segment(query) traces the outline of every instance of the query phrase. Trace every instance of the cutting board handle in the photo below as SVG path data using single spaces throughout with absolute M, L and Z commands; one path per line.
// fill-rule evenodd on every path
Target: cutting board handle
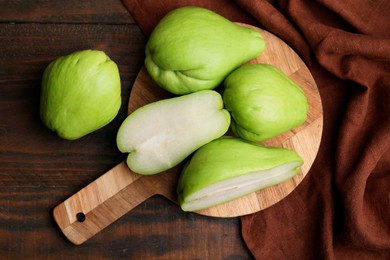
M 75 244 L 81 244 L 93 236 L 154 194 L 160 194 L 175 202 L 177 181 L 181 171 L 182 163 L 166 172 L 150 176 L 137 175 L 128 168 L 124 161 L 59 205 L 54 210 L 54 218 L 67 238 Z M 283 41 L 270 33 L 250 25 L 238 24 L 245 27 L 250 27 L 259 30 L 266 41 L 267 47 L 264 52 L 249 63 L 263 63 L 272 64 L 280 69 L 302 87 L 308 99 L 309 107 L 308 120 L 301 126 L 264 142 L 263 145 L 281 147 L 296 151 L 303 159 L 305 163 L 301 168 L 301 172 L 292 179 L 284 183 L 267 188 L 247 195 L 239 199 L 196 212 L 203 215 L 218 217 L 235 217 L 254 213 L 275 204 L 292 192 L 303 179 L 312 165 L 318 151 L 322 135 L 323 121 L 321 99 L 315 82 L 309 70 L 297 54 Z M 129 100 L 128 113 L 131 113 L 141 106 L 158 100 L 173 97 L 173 95 L 158 86 L 148 74 L 143 66 L 134 83 Z
M 172 187 L 175 182 L 176 175 L 168 174 L 162 174 L 150 176 L 145 176 L 134 173 L 127 166 L 125 162 L 122 162 L 54 208 L 53 212 L 54 218 L 60 228 L 66 237 L 73 243 L 77 245 L 81 244 L 92 237 L 144 201 L 155 194 L 160 194 L 173 201 L 176 199 Z

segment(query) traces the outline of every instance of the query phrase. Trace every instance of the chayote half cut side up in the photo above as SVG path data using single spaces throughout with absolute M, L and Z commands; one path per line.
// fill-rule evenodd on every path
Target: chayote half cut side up
M 303 161 L 299 155 L 295 152 L 287 149 L 262 146 L 239 138 L 224 136 L 209 143 L 203 146 L 195 152 L 193 156 L 185 166 L 180 176 L 177 188 L 179 203 L 183 211 L 195 211 L 207 208 L 236 199 L 243 196 L 267 187 L 281 183 L 291 178 L 297 174 Z
M 226 133 L 230 124 L 230 114 L 223 107 L 222 97 L 218 92 L 211 90 L 204 90 L 190 94 L 157 101 L 146 105 L 139 108 L 129 115 L 122 123 L 118 131 L 117 138 L 117 143 L 118 149 L 122 152 L 128 153 L 127 162 L 128 167 L 134 172 L 145 175 L 149 175 L 156 174 L 169 169 L 177 165 L 197 149 L 203 145 L 211 141 L 220 137 Z

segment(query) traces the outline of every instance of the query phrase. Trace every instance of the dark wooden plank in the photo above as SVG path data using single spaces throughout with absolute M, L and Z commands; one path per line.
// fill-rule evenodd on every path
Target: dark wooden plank
M 250 259 L 241 238 L 238 218 L 226 219 L 219 219 L 201 216 L 191 213 L 182 213 L 176 205 L 160 197 L 154 197 L 145 202 L 90 240 L 79 246 L 73 245 L 64 238 L 49 215 L 48 206 L 60 199 L 59 192 L 54 192 L 47 188 L 36 188 L 28 191 L 24 190 L 0 192 L 0 202 L 11 200 L 13 206 L 3 207 L 0 216 L 0 231 L 1 237 L 0 252 L 5 259 L 103 259 L 117 259 L 121 258 L 132 259 Z M 5 197 L 4 193 L 13 198 Z
M 0 183 L 7 185 L 12 180 L 9 175 L 17 171 L 24 179 L 26 183 L 35 180 L 28 177 L 38 174 L 51 185 L 53 181 L 57 185 L 69 185 L 70 180 L 79 183 L 85 180 L 86 173 L 71 179 L 71 174 L 64 174 L 83 171 L 97 174 L 101 171 L 107 170 L 124 158 L 118 153 L 115 143 L 116 130 L 126 114 L 126 109 L 131 86 L 143 61 L 143 52 L 145 39 L 137 27 L 133 25 L 75 25 L 25 24 L 0 24 L 0 68 L 0 81 L 1 87 L 0 102 L 0 112 L 4 116 L 0 122 L 0 138 L 2 143 L 0 153 Z M 44 127 L 39 118 L 39 100 L 41 77 L 45 67 L 55 58 L 80 49 L 97 49 L 105 51 L 118 65 L 121 73 L 123 89 L 123 103 L 119 115 L 110 125 L 82 139 L 71 142 L 60 139 Z M 58 182 L 53 177 L 57 174 L 62 179 Z M 62 173 L 57 171 L 59 167 L 64 169 Z M 19 178 L 19 185 L 23 184 L 23 180 Z
M 54 0 L 34 0 L 16 1 L 0 0 L 0 22 L 16 22 L 59 23 L 93 23 L 116 24 L 129 24 L 134 23 L 134 21 L 125 8 L 120 0 L 113 0 L 109 1 L 101 0 L 88 1 L 70 0 L 66 1 Z
M 125 158 L 116 148 L 115 140 L 117 128 L 126 116 L 127 104 L 132 84 L 143 63 L 145 39 L 137 26 L 128 24 L 121 25 L 85 24 L 50 24 L 30 23 L 16 24 L 2 23 L 0 27 L 0 222 L 0 258 L 11 259 L 160 259 L 250 259 L 251 255 L 246 248 L 240 235 L 240 223 L 238 218 L 220 219 L 201 216 L 196 214 L 183 212 L 174 204 L 161 197 L 153 197 L 142 204 L 86 243 L 80 246 L 73 245 L 64 237 L 52 218 L 52 209 L 58 204 Z M 89 48 L 103 50 L 119 65 L 122 82 L 122 98 L 123 102 L 119 115 L 111 124 L 81 139 L 74 141 L 62 140 L 44 127 L 40 121 L 38 112 L 39 106 L 40 80 L 44 69 L 54 58 L 74 51 Z

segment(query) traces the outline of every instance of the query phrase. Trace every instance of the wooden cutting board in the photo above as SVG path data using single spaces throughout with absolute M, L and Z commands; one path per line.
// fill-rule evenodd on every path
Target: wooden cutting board
M 81 244 L 93 236 L 138 205 L 153 195 L 161 194 L 176 204 L 176 188 L 177 180 L 181 170 L 182 164 L 163 173 L 150 176 L 145 176 L 134 173 L 127 167 L 126 163 L 122 162 L 56 207 L 53 212 L 55 220 L 62 231 L 69 240 L 75 244 Z M 322 134 L 323 120 L 321 99 L 315 82 L 310 72 L 298 55 L 286 44 L 280 39 L 271 33 L 249 25 L 239 24 L 242 26 L 251 27 L 259 30 L 266 42 L 266 49 L 260 56 L 248 63 L 266 63 L 274 65 L 280 69 L 301 86 L 307 97 L 309 105 L 308 117 L 305 123 L 299 127 L 285 133 L 270 140 L 261 143 L 264 145 L 287 148 L 297 152 L 303 158 L 304 163 L 299 173 L 293 178 L 283 183 L 250 194 L 236 200 L 196 212 L 200 214 L 215 217 L 235 217 L 254 213 L 271 206 L 284 198 L 296 188 L 306 175 L 311 167 L 318 151 Z M 142 67 L 134 83 L 129 100 L 128 112 L 132 113 L 136 109 L 148 103 L 173 96 L 155 84 L 148 74 L 145 68 Z

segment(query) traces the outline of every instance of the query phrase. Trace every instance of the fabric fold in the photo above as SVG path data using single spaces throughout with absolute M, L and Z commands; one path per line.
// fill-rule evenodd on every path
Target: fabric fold
M 165 1 L 143 0 L 123 0 L 123 3 L 147 37 L 161 18 L 169 11 L 180 6 L 193 5 L 208 8 L 233 21 L 255 25 L 267 30 L 281 38 L 299 54 L 309 68 L 318 86 L 323 104 L 324 120 L 323 137 L 318 155 L 310 171 L 301 184 L 287 197 L 273 206 L 258 213 L 241 217 L 243 238 L 254 256 L 259 259 L 390 259 L 390 25 L 389 21 L 390 2 L 385 0 L 373 2 L 365 0 L 345 1 L 322 0 L 308 1 L 301 0 L 279 1 L 266 0 L 206 1 L 177 0 Z

